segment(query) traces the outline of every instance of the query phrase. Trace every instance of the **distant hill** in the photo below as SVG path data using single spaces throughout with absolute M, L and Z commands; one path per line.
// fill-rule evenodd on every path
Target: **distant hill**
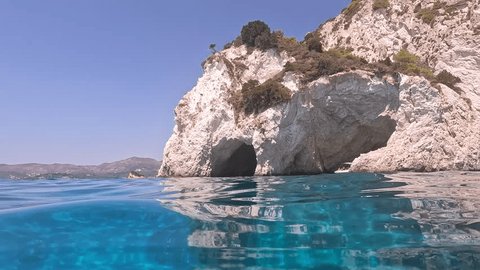
M 155 177 L 162 162 L 149 158 L 132 157 L 124 160 L 109 163 L 105 163 L 98 165 L 83 165 L 61 164 L 39 164 L 33 163 L 12 165 L 0 164 L 0 179 L 53 179 L 66 178 L 77 179 L 100 178 L 127 178 L 130 172 L 134 171 L 146 177 Z

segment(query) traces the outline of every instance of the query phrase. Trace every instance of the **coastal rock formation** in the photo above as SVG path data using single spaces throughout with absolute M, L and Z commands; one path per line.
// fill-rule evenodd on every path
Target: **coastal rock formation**
M 175 110 L 176 124 L 173 135 L 166 144 L 163 162 L 159 174 L 163 176 L 232 176 L 255 175 L 308 174 L 335 171 L 343 162 L 352 162 L 352 171 L 391 171 L 404 170 L 425 171 L 448 170 L 480 170 L 480 42 L 478 24 L 480 13 L 478 1 L 448 1 L 440 6 L 433 1 L 387 1 L 388 8 L 373 8 L 374 0 L 354 1 L 342 14 L 322 26 L 312 34 L 320 39 L 324 50 L 348 46 L 354 55 L 362 57 L 371 62 L 392 57 L 403 48 L 415 53 L 437 73 L 444 69 L 462 80 L 456 85 L 448 86 L 419 76 L 355 69 L 325 75 L 305 83 L 301 74 L 286 70 L 286 66 L 299 60 L 288 52 L 274 49 L 260 50 L 243 45 L 231 47 L 213 55 L 204 63 L 204 73 L 194 88 L 182 98 Z M 253 112 L 239 112 L 235 99 L 253 79 L 260 84 L 277 80 L 290 91 L 288 99 Z M 421 15 L 429 11 L 435 16 L 427 23 Z
M 480 119 L 478 111 L 472 109 L 471 104 L 455 91 L 443 85 L 438 88 L 431 87 L 427 80 L 417 77 L 405 78 L 404 88 L 400 91 L 399 101 L 401 105 L 398 110 L 388 112 L 398 125 L 389 140 L 386 147 L 361 155 L 353 161 L 351 170 L 358 171 L 378 171 L 382 172 L 403 171 L 428 171 L 451 170 L 480 170 Z
M 400 91 L 400 105 L 399 111 L 389 113 L 397 123 L 397 127 L 386 147 L 363 155 L 353 162 L 352 170 L 361 171 L 387 171 L 406 170 L 425 171 L 448 170 L 480 170 L 480 4 L 478 0 L 474 1 L 457 0 L 431 1 L 418 0 L 407 2 L 400 0 L 388 0 L 388 8 L 373 9 L 374 1 L 353 1 L 349 8 L 332 21 L 326 23 L 314 33 L 320 36 L 324 48 L 347 47 L 353 49 L 354 53 L 370 61 L 380 60 L 391 56 L 403 48 L 419 56 L 431 67 L 438 72 L 445 69 L 461 79 L 456 92 L 443 84 L 433 88 L 419 78 L 407 79 L 413 91 Z
M 480 2 L 476 0 L 417 0 L 413 1 L 395 0 L 388 0 L 388 8 L 373 9 L 374 0 L 353 0 L 351 5 L 333 20 L 326 23 L 316 30 L 315 34 L 321 37 L 323 48 L 346 47 L 353 49 L 356 55 L 363 57 L 369 61 L 382 60 L 395 54 L 403 48 L 419 56 L 428 63 L 428 65 L 438 71 L 447 70 L 460 78 L 462 82 L 458 86 L 465 92 L 464 96 L 471 100 L 473 108 L 480 110 Z
M 311 83 L 308 88 L 293 92 L 291 101 L 266 110 L 258 115 L 250 115 L 236 120 L 234 108 L 228 101 L 235 81 L 229 78 L 229 66 L 225 61 L 234 61 L 230 55 L 247 56 L 247 50 L 243 47 L 229 49 L 221 53 L 224 57 L 219 60 L 206 63 L 205 73 L 193 90 L 186 94 L 175 111 L 177 124 L 173 135 L 167 144 L 161 174 L 168 175 L 191 176 L 191 175 L 214 176 L 286 174 L 331 172 L 344 162 L 353 159 L 361 153 L 384 146 L 395 128 L 395 122 L 388 116 L 383 114 L 385 110 L 394 110 L 398 105 L 398 86 L 391 77 L 392 83 L 362 71 L 337 74 L 329 77 L 321 78 Z M 255 78 L 260 81 L 265 81 L 282 69 L 287 58 L 272 51 L 263 53 L 257 50 L 255 57 L 245 59 L 243 63 L 251 72 L 246 71 L 244 76 L 257 74 Z M 284 82 L 291 89 L 298 89 L 299 85 L 298 79 L 292 74 L 286 74 Z M 256 73 L 261 68 L 264 74 Z

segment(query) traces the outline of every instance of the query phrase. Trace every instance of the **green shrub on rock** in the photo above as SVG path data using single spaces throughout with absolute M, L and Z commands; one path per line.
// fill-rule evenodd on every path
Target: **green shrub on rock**
M 290 56 L 295 58 L 296 59 L 301 59 L 304 55 L 308 53 L 308 49 L 305 45 L 305 42 L 298 42 L 295 38 L 289 37 L 284 36 L 283 32 L 279 31 L 275 31 L 273 34 L 276 40 L 277 50 L 280 52 L 284 51 Z
M 395 62 L 400 63 L 416 63 L 420 61 L 420 58 L 417 56 L 411 53 L 407 50 L 406 49 L 402 49 L 396 54 L 395 54 L 393 58 Z
M 420 3 L 416 6 L 414 11 L 417 15 L 416 17 L 422 20 L 424 23 L 432 25 L 432 24 L 438 16 L 454 16 L 458 14 L 458 10 L 461 9 L 465 1 L 458 1 L 455 3 L 449 5 L 449 3 L 445 1 L 436 1 L 432 7 L 426 8 L 422 8 L 422 5 Z
M 248 46 L 252 47 L 256 47 L 263 50 L 275 47 L 275 39 L 268 25 L 261 21 L 257 20 L 257 21 L 250 22 L 242 28 L 241 33 L 241 39 L 242 43 Z
M 346 21 L 350 21 L 354 15 L 358 13 L 362 7 L 363 5 L 362 1 L 360 0 L 352 0 L 348 7 L 341 11 L 345 15 Z
M 343 13 L 345 21 L 344 28 L 344 29 L 348 29 L 351 23 L 353 18 L 362 8 L 364 4 L 363 4 L 362 0 L 352 0 L 352 1 L 348 7 L 342 10 L 342 15 Z
M 308 49 L 308 50 L 313 51 L 319 52 L 319 53 L 323 52 L 323 49 L 320 38 L 316 35 L 311 33 L 308 33 L 305 37 L 305 38 L 304 42 Z
M 356 62 L 360 62 L 365 64 L 369 63 L 366 60 L 360 57 L 356 56 L 352 54 L 353 50 L 354 49 L 342 48 L 333 48 L 329 50 L 326 53 L 336 58 L 352 60 Z
M 375 0 L 373 4 L 373 10 L 384 9 L 388 8 L 390 4 L 389 1 L 390 0 Z
M 421 9 L 417 14 L 417 18 L 421 19 L 424 23 L 428 24 L 432 24 L 437 15 L 438 14 L 436 10 L 430 9 Z
M 269 108 L 290 100 L 291 98 L 291 91 L 282 84 L 274 79 L 270 79 L 261 84 L 256 80 L 251 80 L 242 85 L 242 89 L 234 95 L 232 104 L 237 112 L 243 111 L 246 114 L 257 114 Z
M 255 40 L 255 47 L 256 47 L 262 50 L 266 50 L 272 48 L 274 48 L 276 45 L 276 41 L 272 34 L 267 32 L 264 32 L 258 36 Z
M 419 57 L 409 52 L 405 49 L 401 49 L 393 58 L 395 62 L 394 65 L 394 69 L 401 73 L 408 74 L 406 75 L 422 76 L 428 79 L 433 79 L 433 73 L 432 69 L 427 66 L 426 64 L 422 63 Z
M 341 63 L 340 59 L 326 54 L 324 54 L 317 58 L 316 70 L 315 75 L 315 79 L 326 75 L 332 75 L 337 73 L 342 72 L 345 70 L 343 63 Z
M 295 56 L 296 60 L 295 62 L 288 62 L 284 67 L 284 72 L 293 72 L 302 75 L 302 83 L 308 83 L 317 79 L 322 76 L 335 74 L 340 72 L 369 67 L 367 61 L 352 54 L 352 50 L 341 48 L 335 48 L 320 53 L 316 51 L 310 51 L 306 49 L 303 54 L 299 53 Z

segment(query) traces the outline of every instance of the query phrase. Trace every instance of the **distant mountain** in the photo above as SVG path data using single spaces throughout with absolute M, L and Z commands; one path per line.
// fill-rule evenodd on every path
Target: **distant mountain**
M 53 179 L 66 178 L 77 179 L 100 178 L 127 178 L 130 172 L 134 171 L 135 172 L 146 177 L 155 177 L 162 162 L 149 158 L 132 157 L 124 160 L 109 163 L 105 163 L 98 165 L 83 165 L 61 164 L 38 164 L 34 163 L 13 165 L 0 164 L 0 179 Z

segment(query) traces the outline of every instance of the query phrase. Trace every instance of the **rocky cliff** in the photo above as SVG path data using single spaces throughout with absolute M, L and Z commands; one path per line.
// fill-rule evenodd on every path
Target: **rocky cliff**
M 479 30 L 480 10 L 478 1 L 391 1 L 355 0 L 339 16 L 312 32 L 302 46 L 319 52 L 294 50 L 282 45 L 275 48 L 260 48 L 240 43 L 213 55 L 204 63 L 204 73 L 194 88 L 183 97 L 175 110 L 176 125 L 172 136 L 165 147 L 163 163 L 159 174 L 165 176 L 232 176 L 243 175 L 310 174 L 335 171 L 342 163 L 353 161 L 352 171 L 390 171 L 405 170 L 424 171 L 447 170 L 480 170 L 480 41 Z M 417 55 L 425 67 L 416 67 L 411 61 L 406 64 L 409 69 L 385 70 L 364 64 L 360 57 L 371 63 L 388 58 L 384 63 L 394 61 L 401 50 Z M 458 78 L 458 83 L 454 84 L 432 79 L 443 70 Z M 319 40 L 323 49 L 308 45 L 310 40 Z M 337 48 L 347 48 L 350 54 L 334 53 Z M 315 72 L 303 68 L 313 61 Z M 342 61 L 332 63 L 331 55 L 337 55 Z M 343 68 L 346 62 L 351 68 Z

